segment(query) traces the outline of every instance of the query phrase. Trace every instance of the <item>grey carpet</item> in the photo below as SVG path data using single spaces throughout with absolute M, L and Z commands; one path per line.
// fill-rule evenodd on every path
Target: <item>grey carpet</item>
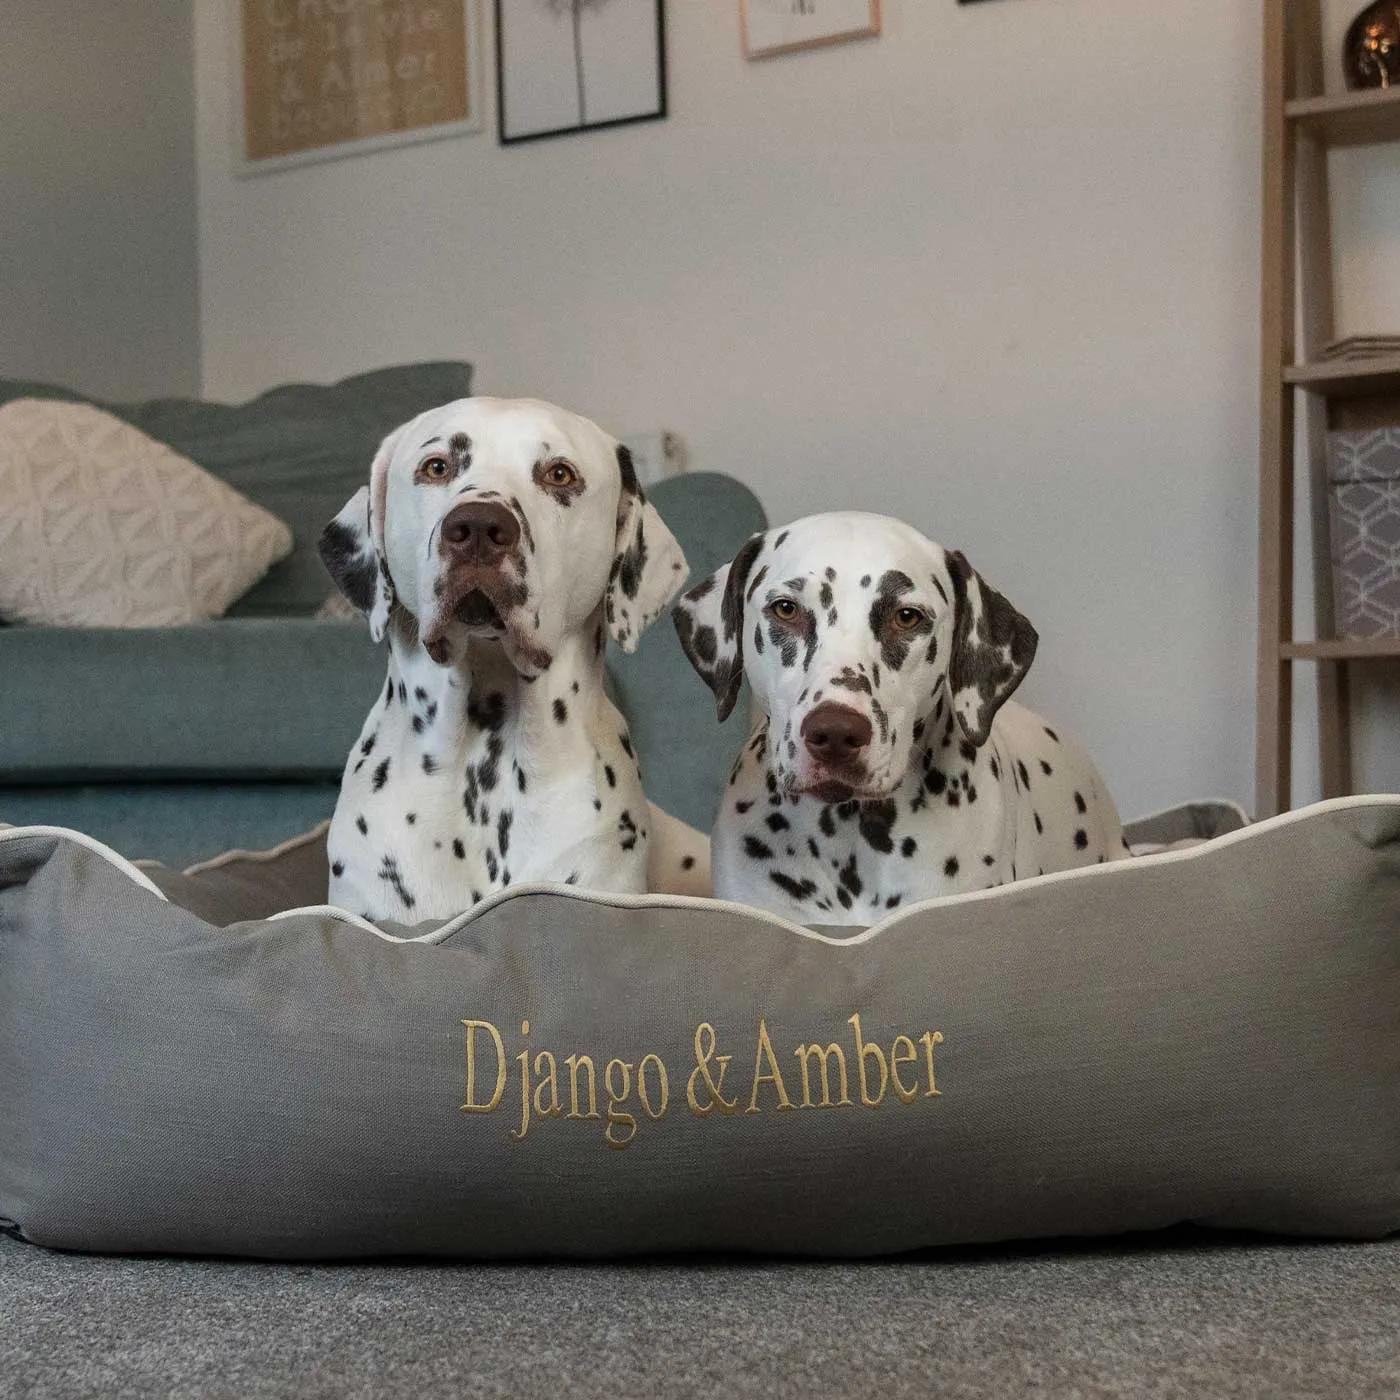
M 265 1264 L 63 1256 L 0 1237 L 0 1395 L 6 1397 L 135 1396 L 264 1397 L 633 1397 L 729 1396 L 794 1397 L 1066 1396 L 1393 1397 L 1400 1393 L 1400 1240 L 1371 1245 L 1298 1244 L 1175 1234 L 1115 1243 L 950 1251 L 876 1264 L 662 1260 L 618 1265 Z

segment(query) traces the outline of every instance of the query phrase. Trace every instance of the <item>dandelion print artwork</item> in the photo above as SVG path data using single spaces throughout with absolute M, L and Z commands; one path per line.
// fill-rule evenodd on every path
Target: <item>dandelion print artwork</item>
M 499 136 L 506 143 L 663 117 L 665 113 L 664 19 L 661 0 L 496 0 Z

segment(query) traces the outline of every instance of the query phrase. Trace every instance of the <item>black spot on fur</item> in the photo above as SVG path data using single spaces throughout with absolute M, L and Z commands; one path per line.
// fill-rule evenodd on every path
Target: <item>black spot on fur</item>
M 771 848 L 761 840 L 751 834 L 746 834 L 743 841 L 744 853 L 752 859 L 764 860 L 772 858 L 773 853 Z
M 770 871 L 769 875 L 771 880 L 795 900 L 801 902 L 809 900 L 816 891 L 816 884 L 809 879 L 798 880 L 779 871 Z
M 1048 776 L 1053 773 L 1052 767 L 1049 763 L 1042 759 L 1040 761 L 1040 765 L 1044 774 Z
M 557 698 L 553 701 L 552 710 L 555 722 L 561 725 L 567 723 L 568 714 L 565 702 L 561 698 Z
M 604 765 L 604 775 L 609 788 L 614 788 L 616 785 L 616 776 L 613 768 L 609 765 Z
M 506 704 L 504 695 L 499 692 L 491 692 L 478 699 L 475 692 L 468 696 L 467 715 L 469 722 L 478 728 L 492 733 L 503 727 L 506 717 Z
M 681 864 L 681 868 L 688 871 L 694 867 L 696 862 L 694 857 L 688 855 L 682 858 Z
M 839 884 L 853 896 L 859 896 L 863 891 L 863 883 L 858 872 L 856 855 L 852 853 L 845 864 L 840 869 L 838 873 Z
M 464 859 L 466 854 L 464 844 L 460 838 L 453 840 L 452 847 L 454 855 L 457 859 Z
M 337 878 L 343 875 L 345 868 L 343 862 L 337 861 L 332 863 L 331 870 L 332 874 Z
M 365 817 L 362 814 L 357 816 L 356 821 L 357 828 L 362 835 L 367 835 L 368 828 Z
M 405 885 L 397 861 L 391 856 L 385 855 L 379 872 L 379 878 L 390 885 L 401 902 L 408 909 L 415 907 L 416 901 Z
M 499 814 L 497 826 L 497 840 L 502 860 L 507 855 L 509 847 L 510 833 L 513 821 L 513 811 L 506 809 Z
M 775 832 L 790 829 L 790 824 L 786 817 L 775 811 L 766 817 L 765 822 L 770 831 Z
M 951 879 L 959 873 L 959 862 L 956 856 L 950 856 L 946 861 L 944 867 L 944 873 L 946 877 Z
M 901 847 L 901 853 L 904 858 L 909 858 L 913 856 L 917 849 L 917 841 L 912 837 L 906 837 L 903 841 Z
M 897 807 L 892 799 L 864 803 L 860 805 L 858 827 L 861 836 L 876 852 L 889 853 L 894 849 L 891 831 L 897 815 Z
M 1082 828 L 1076 830 L 1074 840 L 1075 847 L 1079 850 L 1083 850 L 1087 848 L 1089 843 L 1087 832 Z
M 1076 810 L 1079 814 L 1084 814 L 1087 810 L 1087 806 L 1084 798 L 1077 790 L 1074 794 L 1074 799 Z

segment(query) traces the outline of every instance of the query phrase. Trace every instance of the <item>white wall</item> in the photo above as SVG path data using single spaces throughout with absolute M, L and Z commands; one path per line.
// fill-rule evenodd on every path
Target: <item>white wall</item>
M 121 398 L 198 392 L 200 385 L 190 0 L 5 0 L 0 37 L 0 375 L 62 383 L 98 396 Z
M 214 395 L 242 396 L 288 376 L 330 377 L 400 359 L 471 357 L 483 392 L 541 394 L 621 429 L 670 426 L 689 439 L 694 466 L 732 471 L 756 488 L 774 520 L 849 504 L 899 514 L 968 556 L 1038 624 L 1043 644 L 1025 698 L 1088 739 L 1126 813 L 1215 792 L 1252 803 L 1260 15 L 1257 0 L 1006 0 L 959 7 L 950 0 L 886 0 L 884 37 L 754 64 L 740 57 L 736 0 L 670 0 L 670 119 L 507 149 L 489 132 L 240 181 L 231 175 L 229 4 L 195 0 L 205 387 Z

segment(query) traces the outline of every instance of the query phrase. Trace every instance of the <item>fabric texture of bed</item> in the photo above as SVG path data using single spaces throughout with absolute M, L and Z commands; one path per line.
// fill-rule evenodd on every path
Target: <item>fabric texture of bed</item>
M 325 907 L 271 914 L 320 877 L 314 839 L 281 853 L 277 887 L 243 859 L 180 875 L 141 871 L 75 833 L 16 828 L 0 837 L 0 1216 L 33 1242 L 76 1249 L 308 1258 L 397 1255 L 600 1257 L 658 1251 L 744 1251 L 855 1256 L 946 1244 L 1154 1229 L 1180 1222 L 1308 1235 L 1379 1237 L 1400 1227 L 1400 798 L 1329 802 L 1185 849 L 918 906 L 841 941 L 717 900 L 604 897 L 548 886 L 511 889 L 439 928 L 380 928 Z

